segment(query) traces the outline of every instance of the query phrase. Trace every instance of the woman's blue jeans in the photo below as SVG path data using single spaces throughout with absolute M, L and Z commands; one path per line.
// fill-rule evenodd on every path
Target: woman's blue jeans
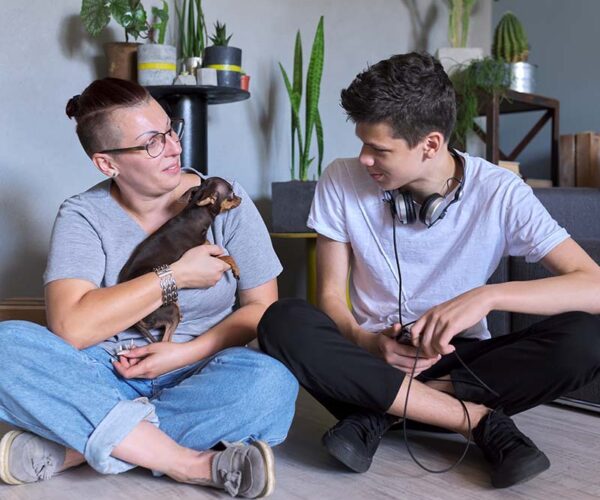
M 90 465 L 100 473 L 120 473 L 135 466 L 110 456 L 112 451 L 142 420 L 150 421 L 182 446 L 205 451 L 220 442 L 245 442 L 261 439 L 274 446 L 284 440 L 292 421 L 298 388 L 296 380 L 280 362 L 261 353 L 242 347 L 230 348 L 199 362 L 152 379 L 124 379 L 113 368 L 111 355 L 98 345 L 79 351 L 40 325 L 23 321 L 0 322 L 0 420 L 76 450 L 83 454 Z

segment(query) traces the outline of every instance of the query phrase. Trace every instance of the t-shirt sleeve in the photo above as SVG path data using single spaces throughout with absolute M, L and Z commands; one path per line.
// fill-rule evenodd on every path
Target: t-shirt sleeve
M 507 241 L 509 255 L 525 257 L 526 262 L 532 263 L 540 260 L 559 244 L 569 237 L 568 232 L 557 223 L 534 194 L 532 188 L 520 180 L 517 180 L 512 190 L 506 213 Z
M 350 241 L 346 227 L 346 220 L 344 211 L 343 200 L 341 196 L 341 186 L 336 185 L 336 177 L 335 172 L 342 165 L 331 164 L 325 171 L 319 180 L 315 190 L 315 194 L 307 222 L 307 226 L 315 230 L 317 233 L 339 242 L 346 243 Z
M 54 224 L 51 238 L 50 247 L 44 279 L 44 286 L 54 280 L 71 278 L 89 281 L 98 287 L 102 285 L 105 272 L 106 258 L 100 238 L 91 221 L 87 210 L 83 208 L 77 197 L 65 201 L 61 206 Z
M 283 269 L 279 260 L 273 248 L 269 234 L 262 218 L 250 197 L 238 183 L 234 182 L 233 187 L 236 194 L 242 198 L 241 204 L 236 208 L 227 212 L 223 230 L 223 246 L 236 262 L 240 270 L 240 279 L 238 285 L 240 289 L 250 289 L 261 285 L 277 277 Z

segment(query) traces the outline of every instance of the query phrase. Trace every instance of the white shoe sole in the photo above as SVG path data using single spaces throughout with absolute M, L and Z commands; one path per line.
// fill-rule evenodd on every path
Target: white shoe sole
M 26 484 L 23 482 L 18 480 L 12 476 L 9 470 L 9 459 L 10 451 L 13 441 L 20 435 L 24 433 L 24 431 L 10 431 L 5 434 L 0 442 L 0 480 L 9 485 L 17 485 Z
M 269 445 L 262 441 L 256 441 L 251 443 L 251 445 L 256 447 L 260 451 L 265 463 L 265 472 L 266 482 L 265 487 L 261 493 L 255 498 L 265 497 L 270 495 L 273 493 L 275 486 L 275 479 L 274 456 L 272 450 Z

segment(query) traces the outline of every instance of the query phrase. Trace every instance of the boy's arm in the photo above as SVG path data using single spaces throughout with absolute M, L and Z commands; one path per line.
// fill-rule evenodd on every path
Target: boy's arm
M 468 328 L 480 320 L 493 310 L 542 315 L 552 315 L 570 311 L 582 311 L 594 314 L 600 314 L 600 268 L 586 252 L 573 240 L 569 238 L 558 245 L 541 260 L 542 264 L 557 276 L 527 281 L 520 281 L 486 285 L 474 289 L 429 310 L 416 322 L 411 331 L 415 345 L 420 343 L 424 353 L 430 356 L 436 354 L 450 354 L 454 349 L 449 343 L 454 336 Z
M 569 311 L 582 311 L 600 315 L 600 266 L 573 240 L 569 238 L 557 246 L 542 259 L 541 263 L 556 276 L 536 280 L 504 283 L 487 286 L 490 290 L 492 309 L 514 312 L 544 315 L 551 315 Z
M 317 242 L 317 270 L 318 282 L 317 291 L 318 305 L 336 324 L 341 333 L 351 341 L 372 354 L 382 358 L 390 365 L 406 373 L 412 373 L 416 375 L 429 368 L 439 360 L 439 356 L 435 355 L 430 357 L 420 356 L 415 365 L 416 350 L 413 346 L 398 343 L 394 338 L 399 332 L 400 325 L 396 324 L 379 334 L 374 334 L 363 329 L 359 326 L 347 305 L 346 292 L 350 265 L 351 247 L 349 243 L 343 243 L 318 235 Z

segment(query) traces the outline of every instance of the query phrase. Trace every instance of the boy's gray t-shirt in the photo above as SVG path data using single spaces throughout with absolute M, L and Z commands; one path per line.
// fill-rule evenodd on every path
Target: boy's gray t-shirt
M 126 213 L 110 194 L 111 180 L 105 180 L 85 192 L 67 199 L 61 206 L 54 225 L 46 270 L 44 276 L 44 285 L 59 279 L 71 278 L 87 280 L 98 287 L 110 287 L 116 284 L 121 269 L 136 246 L 149 235 Z M 260 215 L 249 196 L 237 182 L 231 182 L 235 193 L 243 199 L 240 206 L 217 216 L 207 237 L 210 242 L 220 246 L 236 261 L 240 270 L 240 281 L 236 281 L 231 272 L 226 272 L 215 286 L 205 289 L 184 289 L 179 291 L 179 303 L 183 317 L 173 337 L 173 342 L 185 342 L 199 336 L 233 312 L 237 289 L 250 289 L 263 284 L 279 275 L 283 269 L 273 249 L 268 232 Z M 134 327 L 104 341 L 104 347 L 112 351 L 119 343 L 133 339 L 138 346 L 147 342 Z M 154 336 L 163 332 L 153 331 Z

